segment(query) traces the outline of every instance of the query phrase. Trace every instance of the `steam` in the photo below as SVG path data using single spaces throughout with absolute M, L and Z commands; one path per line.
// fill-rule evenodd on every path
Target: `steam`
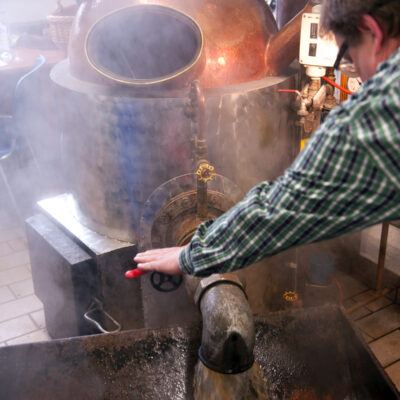
M 32 2 L 28 0 L 23 1 L 7 0 L 2 0 L 0 6 L 0 10 L 5 11 L 9 25 L 10 25 L 12 33 L 15 33 L 15 28 L 22 29 L 22 25 L 25 25 L 25 31 L 35 24 L 40 21 L 44 21 L 46 16 L 52 13 L 57 8 L 57 0 L 41 0 L 38 2 Z M 68 7 L 77 3 L 79 1 L 69 0 L 62 0 L 63 7 Z
M 21 216 L 26 217 L 32 215 L 35 204 L 41 198 L 62 190 L 60 186 L 60 169 L 59 158 L 60 150 L 56 125 L 54 104 L 51 100 L 51 89 L 47 70 L 43 67 L 20 82 L 18 88 L 11 90 L 13 106 L 7 121 L 8 127 L 8 135 L 3 135 L 4 145 L 8 149 L 13 139 L 17 142 L 12 155 L 1 163 L 5 171 L 12 191 L 16 200 Z
M 13 115 L 15 132 L 20 145 L 13 161 L 9 159 L 5 164 L 17 197 L 28 204 L 20 206 L 26 216 L 32 215 L 36 200 L 71 192 L 79 204 L 83 217 L 79 223 L 108 239 L 135 245 L 139 242 L 140 225 L 146 205 L 154 201 L 152 215 L 156 215 L 164 200 L 180 194 L 183 188 L 188 188 L 187 176 L 194 173 L 192 124 L 187 115 L 187 93 L 181 86 L 179 93 L 164 90 L 159 96 L 150 90 L 138 92 L 131 84 L 137 81 L 154 81 L 181 71 L 196 59 L 200 44 L 199 34 L 189 20 L 175 13 L 140 13 L 136 6 L 110 15 L 95 24 L 89 36 L 87 54 L 97 72 L 90 71 L 99 79 L 95 83 L 85 75 L 75 76 L 66 61 L 53 67 L 51 80 L 48 67 L 42 69 L 24 85 L 23 94 L 16 101 Z M 227 177 L 244 191 L 262 180 L 274 180 L 293 160 L 294 117 L 288 98 L 276 94 L 276 86 L 288 87 L 293 83 L 290 77 L 271 77 L 232 86 L 215 87 L 206 91 L 206 129 L 209 159 L 222 179 L 221 184 L 228 193 Z M 173 339 L 149 341 L 147 337 L 141 342 L 143 363 L 148 365 L 146 380 L 149 389 L 165 390 L 162 373 L 172 373 L 168 388 L 182 391 L 189 378 L 185 375 L 180 388 L 176 386 L 176 373 L 187 374 L 182 368 L 183 348 L 188 343 L 184 337 L 175 349 Z M 140 286 L 136 292 L 120 281 L 125 279 L 119 264 L 126 255 L 115 255 L 108 266 L 103 256 L 90 249 L 93 264 L 97 262 L 110 271 L 105 279 L 98 270 L 93 275 L 95 290 L 118 298 L 125 304 L 142 295 Z M 116 336 L 109 339 L 120 357 L 116 362 L 112 356 L 104 356 L 110 368 L 107 383 L 113 388 L 121 364 L 129 366 L 124 373 L 128 383 L 136 361 L 132 355 L 138 355 L 137 347 L 114 347 Z M 83 279 L 73 283 L 72 287 L 59 286 L 58 279 L 64 284 L 69 273 L 66 265 L 61 266 L 65 269 L 48 284 L 60 292 L 55 308 L 62 325 L 67 299 L 62 297 L 64 289 L 72 296 L 77 291 L 93 290 L 89 285 L 81 287 Z M 274 278 L 259 269 L 253 275 L 252 289 L 255 296 L 274 284 Z M 153 317 L 161 315 L 169 322 L 163 311 L 176 314 L 176 309 L 154 301 L 154 295 L 148 305 L 149 313 L 155 309 Z M 102 397 L 103 383 L 96 373 L 100 363 L 88 366 L 94 371 L 88 381 L 98 396 Z M 90 364 L 84 350 L 78 360 L 72 360 L 73 384 L 78 385 L 81 378 L 74 368 L 81 362 Z M 153 365 L 156 356 L 162 359 L 173 347 L 177 353 L 170 355 L 171 364 Z M 265 391 L 258 370 L 251 385 Z M 218 54 L 215 59 L 219 67 L 225 68 L 228 64 L 224 56 Z M 32 370 L 39 365 L 43 347 L 34 356 Z M 235 384 L 245 391 L 253 390 L 239 379 Z M 25 354 L 14 359 L 17 366 L 24 364 Z M 57 364 L 59 355 L 57 351 L 50 364 Z M 143 375 L 143 370 L 136 370 L 138 383 Z M 54 248 L 43 258 L 52 260 Z M 45 39 L 35 37 L 35 44 L 43 44 Z M 8 0 L 9 8 L 16 1 Z M 195 354 L 190 361 L 194 367 Z M 63 372 L 61 379 L 70 375 Z M 169 368 L 174 361 L 176 369 Z M 160 374 L 153 372 L 158 366 Z M 41 249 L 32 247 L 31 252 Z
M 7 28 L 11 52 L 10 67 L 14 69 L 6 73 L 1 70 L 3 86 L 2 94 L 1 125 L 1 150 L 11 149 L 12 140 L 16 139 L 16 146 L 13 154 L 5 160 L 0 161 L 15 199 L 19 215 L 23 219 L 33 214 L 36 202 L 40 199 L 64 191 L 61 178 L 60 151 L 59 135 L 56 117 L 57 112 L 52 96 L 51 84 L 48 73 L 50 68 L 46 65 L 24 79 L 16 89 L 18 80 L 34 66 L 36 56 L 49 50 L 56 50 L 56 47 L 45 34 L 46 24 L 46 16 L 55 10 L 57 3 L 53 0 L 44 0 L 36 4 L 26 1 L 23 8 L 19 2 L 11 0 L 2 0 L 0 8 L 0 17 Z M 62 2 L 65 6 L 75 3 L 70 0 Z M 5 79 L 6 74 L 9 79 Z
M 105 17 L 97 22 L 90 32 L 87 43 L 88 58 L 95 67 L 110 77 L 124 80 L 159 80 L 167 76 L 172 75 L 186 67 L 195 61 L 201 48 L 201 34 L 197 26 L 187 17 L 175 11 L 164 7 L 151 5 L 147 6 L 128 7 Z
M 233 400 L 246 399 L 250 400 L 263 399 L 268 399 L 268 394 L 262 371 L 256 362 L 250 369 L 244 372 L 230 375 L 216 372 L 207 368 L 199 361 L 195 367 L 194 384 L 194 400 L 222 399 L 229 399 Z

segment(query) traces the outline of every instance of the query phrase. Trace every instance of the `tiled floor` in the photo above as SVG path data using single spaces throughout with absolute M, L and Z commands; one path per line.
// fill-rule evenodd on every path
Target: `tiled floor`
M 16 218 L 4 207 L 0 207 L 0 346 L 12 345 L 30 342 L 50 340 L 46 328 L 42 302 L 35 296 L 32 282 L 27 245 L 22 223 Z M 400 391 L 400 305 L 394 303 L 394 290 L 385 297 L 381 298 L 358 309 L 352 313 L 351 317 L 360 329 L 366 341 L 388 375 Z M 335 275 L 342 288 L 344 303 L 345 307 L 349 307 L 362 300 L 372 292 L 369 288 L 354 278 L 336 270 Z
M 0 346 L 36 341 L 49 340 L 50 338 L 46 331 L 43 306 L 40 300 L 35 296 L 33 286 L 29 260 L 29 255 L 25 236 L 22 223 L 14 215 L 8 207 L 3 206 L 0 210 Z

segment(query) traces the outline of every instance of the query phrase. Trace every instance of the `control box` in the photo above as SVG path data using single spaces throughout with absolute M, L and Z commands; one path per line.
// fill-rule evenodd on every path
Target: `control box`
M 300 37 L 300 41 L 299 62 L 304 65 L 326 67 L 332 67 L 336 59 L 338 51 L 338 47 L 332 35 L 332 38 L 326 37 L 321 37 L 319 34 L 320 13 L 305 13 L 302 17 L 302 21 Z

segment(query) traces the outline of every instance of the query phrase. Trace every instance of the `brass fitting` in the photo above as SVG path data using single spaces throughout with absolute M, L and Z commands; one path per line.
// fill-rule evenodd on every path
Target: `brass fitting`
M 294 291 L 285 291 L 283 295 L 284 299 L 289 302 L 294 302 L 298 300 L 298 294 Z
M 197 175 L 199 180 L 203 182 L 206 182 L 214 179 L 215 175 L 215 170 L 213 166 L 207 163 L 205 163 L 200 165 L 196 172 Z

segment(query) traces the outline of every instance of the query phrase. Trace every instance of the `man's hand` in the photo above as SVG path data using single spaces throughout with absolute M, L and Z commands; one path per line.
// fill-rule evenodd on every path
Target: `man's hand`
M 159 249 L 153 249 L 142 253 L 138 253 L 134 258 L 138 268 L 144 271 L 156 271 L 171 275 L 184 274 L 179 265 L 179 255 L 182 250 L 185 246 L 182 247 L 175 247 Z

